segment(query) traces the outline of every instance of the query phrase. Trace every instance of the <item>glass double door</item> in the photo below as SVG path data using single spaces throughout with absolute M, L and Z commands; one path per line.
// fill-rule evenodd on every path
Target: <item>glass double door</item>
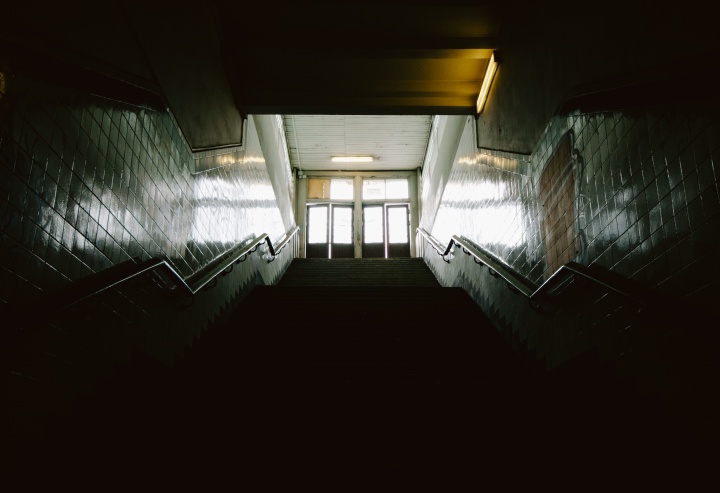
M 308 219 L 306 253 L 306 258 L 354 258 L 353 230 L 353 206 L 347 205 L 321 204 L 308 206 Z
M 355 258 L 355 241 L 358 241 L 358 250 L 364 258 L 410 257 L 409 212 L 409 204 L 383 204 L 363 205 L 362 210 L 362 234 L 354 241 L 353 205 L 319 204 L 307 206 L 307 233 L 306 258 Z
M 362 257 L 367 258 L 410 257 L 409 216 L 409 206 L 405 204 L 384 204 L 380 205 L 363 205 L 363 230 Z

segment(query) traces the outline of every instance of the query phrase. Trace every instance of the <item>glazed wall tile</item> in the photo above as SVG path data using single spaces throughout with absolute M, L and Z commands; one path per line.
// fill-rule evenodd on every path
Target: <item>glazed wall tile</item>
M 718 193 L 717 159 L 720 154 L 720 122 L 717 116 L 701 106 L 672 106 L 624 112 L 573 114 L 552 118 L 531 156 L 514 156 L 475 148 L 473 121 L 468 120 L 432 232 L 444 243 L 455 233 L 469 238 L 539 286 L 550 273 L 548 267 L 559 250 L 544 242 L 539 184 L 543 168 L 568 132 L 572 133 L 576 187 L 573 191 L 574 237 L 582 246 L 573 260 L 588 266 L 596 265 L 622 276 L 638 287 L 650 290 L 660 305 L 639 312 L 634 303 L 586 283 L 570 281 L 536 308 L 457 248 L 448 263 L 426 245 L 423 257 L 444 286 L 461 286 L 469 292 L 501 333 L 543 370 L 559 368 L 568 361 L 597 356 L 640 393 L 654 396 L 667 412 L 678 416 L 699 441 L 719 434 L 716 417 L 720 409 L 713 327 L 719 309 L 720 271 L 716 259 L 720 237 L 720 197 Z
M 162 275 L 143 277 L 106 291 L 42 322 L 35 318 L 46 310 L 45 299 L 67 291 L 74 282 L 132 259 L 165 258 L 184 278 L 192 275 L 237 244 L 265 232 L 274 241 L 282 237 L 287 228 L 276 197 L 265 152 L 253 118 L 249 118 L 243 151 L 193 154 L 170 113 L 113 101 L 0 71 L 4 84 L 0 93 L 0 315 L 3 321 L 0 405 L 3 417 L 0 434 L 20 443 L 40 437 L 45 421 L 70 412 L 78 395 L 112 377 L 119 364 L 133 364 L 139 355 L 172 367 L 207 329 L 222 323 L 256 284 L 275 284 L 297 251 L 291 245 L 270 263 L 261 250 L 217 278 L 217 284 L 190 297 L 166 289 L 170 283 Z M 197 173 L 195 158 L 210 169 Z
M 251 236 L 265 232 L 278 239 L 285 232 L 253 118 L 248 121 L 247 142 L 243 153 L 223 153 L 223 158 L 236 157 L 240 160 L 202 173 L 193 174 L 195 158 L 170 113 L 127 105 L 6 73 L 6 89 L 2 97 L 2 126 L 0 136 L 2 203 L 2 302 L 11 305 L 19 300 L 32 297 L 131 258 L 165 257 L 186 278 L 228 249 Z
M 550 255 L 558 255 L 551 245 L 543 245 L 542 207 L 539 201 L 539 179 L 543 168 L 563 137 L 570 131 L 573 141 L 573 163 L 577 183 L 573 202 L 576 239 L 582 246 L 573 260 L 586 265 L 596 264 L 671 296 L 680 296 L 700 306 L 709 301 L 718 283 L 718 273 L 713 261 L 720 223 L 716 165 L 719 148 L 720 121 L 697 107 L 674 107 L 627 113 L 620 112 L 587 114 L 577 113 L 556 117 L 549 124 L 531 156 L 514 156 L 475 148 L 474 127 L 470 119 L 466 125 L 432 232 L 445 243 L 452 234 L 463 234 L 539 285 L 549 274 Z

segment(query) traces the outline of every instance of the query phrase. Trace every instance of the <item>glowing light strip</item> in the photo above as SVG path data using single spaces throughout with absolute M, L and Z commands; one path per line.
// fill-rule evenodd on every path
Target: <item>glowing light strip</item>
M 477 112 L 478 114 L 482 112 L 486 103 L 492 81 L 497 69 L 498 64 L 495 58 L 495 53 L 493 53 L 489 61 L 488 65 L 483 81 L 477 102 Z
M 372 156 L 347 156 L 343 157 L 331 157 L 331 161 L 335 163 L 355 163 L 372 162 L 375 158 Z

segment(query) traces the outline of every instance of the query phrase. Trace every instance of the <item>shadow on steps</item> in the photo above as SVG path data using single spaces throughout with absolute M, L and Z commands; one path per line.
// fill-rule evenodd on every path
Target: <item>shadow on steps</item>
M 571 470 L 612 477 L 621 471 L 651 481 L 661 465 L 703 457 L 659 417 L 654 402 L 642 399 L 591 360 L 546 376 L 529 370 L 463 289 L 428 286 L 282 284 L 254 289 L 224 327 L 208 335 L 174 371 L 128 372 L 68 421 L 25 465 L 28 476 L 41 465 L 55 477 L 149 477 L 179 484 L 183 477 L 222 478 L 243 486 L 316 484 L 324 480 L 344 491 L 371 479 L 387 476 L 403 480 L 403 486 L 423 486 L 427 478 L 468 479 L 477 484 L 532 484 L 549 471 Z M 335 272 L 347 284 L 346 274 Z

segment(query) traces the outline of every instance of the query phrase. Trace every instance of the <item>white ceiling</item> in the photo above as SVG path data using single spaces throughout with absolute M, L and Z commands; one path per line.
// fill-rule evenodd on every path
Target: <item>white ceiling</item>
M 316 170 L 349 170 L 353 171 L 410 170 L 422 167 L 427 147 L 433 116 L 424 115 L 283 115 L 291 165 L 295 168 L 307 171 Z M 376 159 L 372 163 L 340 164 L 331 162 L 332 156 L 372 156 Z

